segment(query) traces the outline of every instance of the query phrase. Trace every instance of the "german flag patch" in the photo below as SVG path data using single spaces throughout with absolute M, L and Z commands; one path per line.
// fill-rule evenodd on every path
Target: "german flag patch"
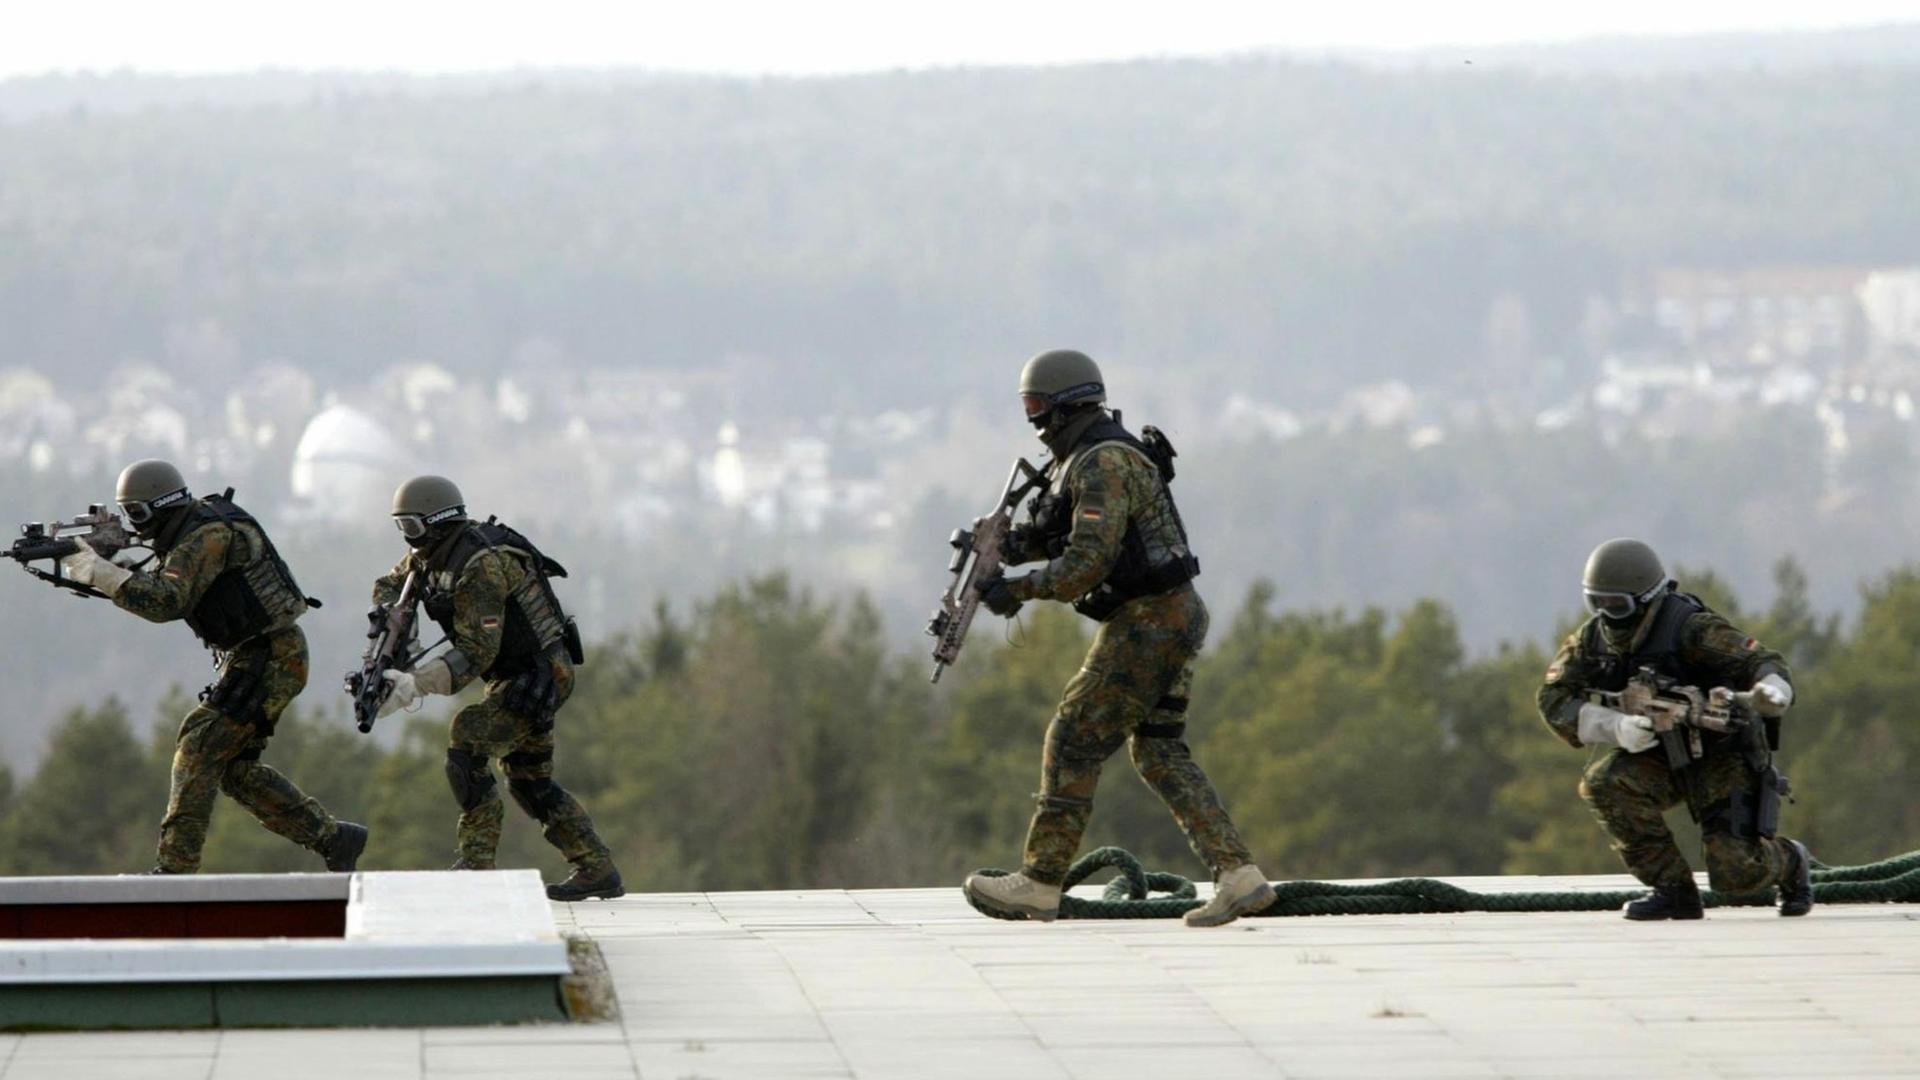
M 497 629 L 501 624 L 501 619 L 497 616 L 484 616 L 481 620 L 481 627 L 488 630 Z
M 1104 514 L 1103 510 L 1097 507 L 1086 507 L 1081 510 L 1079 515 L 1082 520 L 1096 522 L 1101 522 L 1104 518 Z

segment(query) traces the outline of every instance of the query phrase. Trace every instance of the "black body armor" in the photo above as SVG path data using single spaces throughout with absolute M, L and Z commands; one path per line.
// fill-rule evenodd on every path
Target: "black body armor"
M 427 560 L 427 585 L 422 595 L 423 610 L 450 638 L 454 632 L 455 601 L 453 588 L 468 563 L 481 552 L 500 548 L 514 555 L 529 571 L 508 597 L 499 651 L 490 667 L 480 674 L 487 680 L 516 676 L 532 669 L 538 659 L 558 645 L 564 645 L 571 660 L 577 664 L 584 660 L 575 623 L 566 616 L 548 579 L 567 577 L 565 567 L 542 553 L 518 531 L 491 519 L 483 523 L 470 523 L 443 543 Z
M 1164 434 L 1154 427 L 1143 428 L 1145 438 L 1137 437 L 1122 426 L 1117 416 L 1093 424 L 1065 459 L 1048 492 L 1035 497 L 1029 507 L 1033 526 L 1049 559 L 1058 557 L 1067 547 L 1075 512 L 1066 483 L 1067 474 L 1087 455 L 1104 445 L 1120 443 L 1156 466 L 1161 478 L 1159 497 L 1152 507 L 1132 509 L 1118 556 L 1105 581 L 1073 605 L 1083 615 L 1103 622 L 1131 599 L 1170 592 L 1196 577 L 1200 569 L 1170 490 L 1176 453 Z M 1151 542 L 1142 527 L 1143 518 L 1156 527 L 1157 542 Z
M 244 543 L 249 535 L 236 526 L 249 526 L 261 545 L 243 565 L 233 565 L 230 551 L 228 568 L 221 572 L 184 619 L 199 639 L 210 648 L 226 651 L 264 633 L 289 627 L 309 608 L 321 605 L 303 594 L 288 567 L 257 520 L 231 501 L 230 492 L 197 500 L 155 543 L 156 552 L 166 553 L 197 529 L 220 523 L 234 528 L 235 535 Z

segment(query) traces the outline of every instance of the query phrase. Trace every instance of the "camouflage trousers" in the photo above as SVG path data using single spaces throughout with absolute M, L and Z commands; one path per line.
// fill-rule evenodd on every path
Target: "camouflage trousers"
M 1140 778 L 1166 803 L 1194 851 L 1216 876 L 1252 861 L 1208 777 L 1193 759 L 1182 737 L 1194 658 L 1206 638 L 1209 612 L 1190 584 L 1166 594 L 1131 601 L 1099 628 L 1083 667 L 1069 683 L 1044 740 L 1041 787 L 1025 844 L 1023 871 L 1030 879 L 1051 884 L 1061 883 L 1078 849 L 1091 817 L 1095 792 L 1105 761 L 1125 743 Z
M 462 865 L 475 869 L 494 868 L 505 812 L 488 759 L 498 757 L 507 778 L 509 791 L 520 808 L 541 824 L 543 836 L 579 871 L 596 876 L 613 867 L 610 849 L 601 841 L 585 808 L 552 778 L 555 741 L 552 718 L 536 719 L 516 715 L 504 702 L 509 680 L 489 681 L 484 699 L 457 712 L 451 724 L 447 771 L 462 811 L 457 828 L 457 854 Z M 570 696 L 574 679 L 572 665 L 562 656 L 549 656 L 561 704 Z
M 186 716 L 179 731 L 172 764 L 169 803 L 161 825 L 156 860 L 159 869 L 190 874 L 199 868 L 216 791 L 240 804 L 267 829 L 316 852 L 330 842 L 338 828 L 335 817 L 281 774 L 259 760 L 268 740 L 265 735 L 308 681 L 308 651 L 304 633 L 296 626 L 240 647 L 227 658 L 216 688 L 240 691 L 227 701 L 200 704 Z
M 1672 772 L 1658 748 L 1635 755 L 1616 748 L 1596 759 L 1584 772 L 1579 793 L 1593 811 L 1630 873 L 1649 886 L 1692 881 L 1692 872 L 1662 814 L 1684 803 L 1702 824 L 1704 856 L 1712 889 L 1740 893 L 1762 891 L 1783 882 L 1791 859 L 1782 839 L 1752 835 L 1751 825 L 1730 821 L 1729 809 L 1737 792 L 1750 797 L 1758 793 L 1760 775 L 1734 747 L 1722 744 L 1682 773 Z

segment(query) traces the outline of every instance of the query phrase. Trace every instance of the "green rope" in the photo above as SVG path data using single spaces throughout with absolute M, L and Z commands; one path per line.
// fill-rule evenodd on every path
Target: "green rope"
M 1275 882 L 1276 903 L 1256 915 L 1279 916 L 1485 912 L 1564 912 L 1616 910 L 1645 890 L 1479 893 L 1431 878 L 1407 878 L 1368 884 L 1346 884 L 1312 881 Z M 1059 916 L 1064 919 L 1136 919 L 1177 917 L 1200 905 L 1193 881 L 1176 874 L 1146 871 L 1134 855 L 1118 847 L 1102 847 L 1077 858 L 1065 878 Z M 1816 861 L 1812 876 L 1817 903 L 1920 903 L 1920 855 L 1919 851 L 1870 864 L 1851 867 L 1828 867 Z M 1706 891 L 1701 895 L 1707 907 L 1766 905 L 1772 903 L 1771 893 L 1727 894 Z M 1098 871 L 1110 868 L 1120 873 L 1106 884 L 1101 899 L 1092 900 L 1064 893 Z M 1012 918 L 979 905 L 963 890 L 969 904 L 982 913 L 997 918 Z M 1005 876 L 1006 870 L 982 869 L 979 876 Z

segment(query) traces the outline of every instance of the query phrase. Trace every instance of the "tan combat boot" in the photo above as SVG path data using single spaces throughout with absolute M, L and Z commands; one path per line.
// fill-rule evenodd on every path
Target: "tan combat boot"
M 964 885 L 965 891 L 977 904 L 1014 917 L 1049 922 L 1057 918 L 1061 894 L 1061 887 L 1037 882 L 1019 872 L 1001 876 L 970 875 Z
M 1184 918 L 1187 925 L 1193 927 L 1209 927 L 1223 925 L 1241 916 L 1262 910 L 1276 902 L 1276 894 L 1257 866 L 1246 864 L 1222 874 L 1216 884 L 1213 896 L 1202 906 L 1187 912 Z

